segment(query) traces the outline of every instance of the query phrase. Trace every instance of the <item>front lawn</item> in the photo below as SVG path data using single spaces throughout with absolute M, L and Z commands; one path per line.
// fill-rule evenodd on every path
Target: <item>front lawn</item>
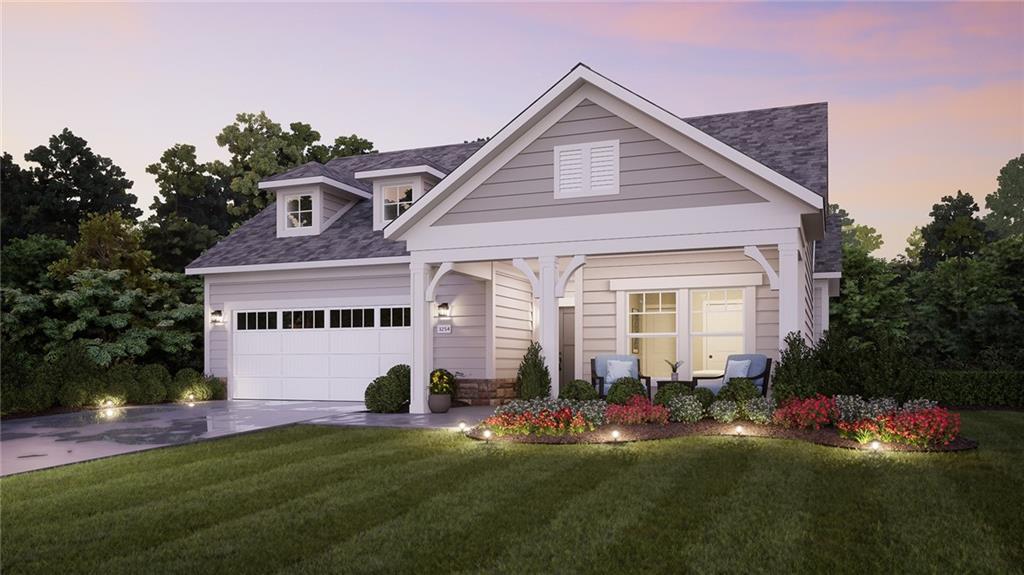
M 299 426 L 87 463 L 0 480 L 2 573 L 148 573 L 485 572 L 490 573 L 619 572 L 900 572 L 1019 572 L 1024 562 L 1024 412 L 965 412 L 962 434 L 981 442 L 979 451 L 951 454 L 873 454 L 782 440 L 716 437 L 691 437 L 623 445 L 498 445 L 468 440 L 452 432 L 352 429 Z

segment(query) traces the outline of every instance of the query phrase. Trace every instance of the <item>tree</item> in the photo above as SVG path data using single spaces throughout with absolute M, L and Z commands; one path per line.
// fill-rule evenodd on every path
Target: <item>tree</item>
M 874 341 L 884 334 L 902 338 L 907 332 L 906 308 L 908 303 L 906 289 L 892 264 L 884 260 L 871 256 L 863 246 L 854 244 L 843 244 L 843 268 L 839 297 L 830 305 L 830 325 L 842 328 L 845 335 L 863 341 Z
M 159 162 L 147 165 L 146 172 L 153 175 L 160 191 L 149 208 L 155 213 L 149 220 L 156 225 L 173 216 L 193 224 L 211 229 L 220 235 L 226 235 L 236 221 L 226 209 L 239 199 L 223 179 L 212 173 L 210 164 L 197 162 L 196 147 L 188 144 L 177 144 L 163 152 Z
M 326 163 L 335 158 L 374 153 L 374 146 L 372 142 L 355 134 L 348 136 L 340 136 L 335 139 L 332 146 L 319 144 L 311 146 L 308 153 L 309 159 L 322 163 Z
M 134 183 L 124 177 L 125 173 L 108 158 L 95 154 L 84 140 L 65 128 L 60 134 L 52 136 L 47 146 L 39 146 L 25 154 L 25 160 L 39 164 L 29 172 L 7 167 L 11 162 L 9 154 L 4 156 L 4 183 L 12 186 L 4 191 L 3 214 L 4 241 L 17 237 L 26 237 L 31 234 L 41 234 L 72 241 L 77 238 L 79 224 L 93 213 L 117 213 L 133 223 L 143 212 L 134 206 L 137 197 L 128 192 Z M 32 180 L 26 181 L 26 172 Z
M 1024 153 L 1016 158 L 1009 160 L 1001 170 L 997 179 L 998 186 L 996 191 L 986 196 L 986 207 L 991 211 L 986 216 L 984 220 L 987 226 L 1000 237 L 1024 234 Z
M 151 264 L 158 269 L 170 272 L 180 272 L 204 251 L 216 243 L 221 236 L 215 231 L 203 225 L 198 225 L 172 214 L 162 218 L 153 217 L 142 226 L 142 247 L 152 255 Z
M 907 246 L 904 251 L 905 256 L 910 265 L 919 265 L 921 261 L 921 257 L 925 242 L 922 233 L 922 228 L 917 225 L 907 239 Z
M 933 269 L 941 262 L 954 257 L 963 258 L 974 256 L 986 241 L 986 225 L 975 215 L 980 209 L 971 195 L 958 191 L 956 196 L 944 196 L 940 203 L 934 204 L 930 214 L 932 221 L 921 229 L 923 244 L 921 248 L 921 264 L 927 269 Z
M 126 270 L 126 283 L 135 286 L 145 283 L 151 258 L 151 253 L 142 248 L 142 232 L 118 212 L 97 215 L 82 223 L 80 227 L 80 238 L 70 251 L 67 257 L 53 264 L 50 269 L 52 274 L 59 277 L 69 277 L 81 269 Z
M 875 228 L 866 225 L 856 224 L 854 219 L 850 216 L 848 212 L 837 204 L 829 204 L 829 214 L 839 216 L 842 233 L 842 239 L 844 246 L 858 246 L 867 251 L 867 253 L 871 253 L 882 247 L 883 243 L 882 237 Z
M 41 289 L 55 287 L 52 279 L 48 276 L 47 271 L 50 265 L 68 256 L 69 247 L 65 241 L 40 235 L 32 235 L 25 238 L 15 238 L 0 250 L 1 269 L 0 278 L 3 286 L 22 289 L 31 292 L 35 292 Z
M 541 345 L 537 342 L 532 342 L 524 356 L 518 369 L 515 387 L 517 397 L 523 399 L 545 398 L 550 396 L 551 390 L 551 377 L 543 356 Z

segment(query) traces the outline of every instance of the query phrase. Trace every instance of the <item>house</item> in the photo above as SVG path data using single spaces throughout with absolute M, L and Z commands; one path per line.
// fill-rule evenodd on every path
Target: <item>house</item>
M 437 366 L 461 373 L 463 394 L 475 403 L 492 403 L 509 396 L 518 365 L 531 340 L 541 342 L 557 395 L 560 383 L 589 376 L 589 359 L 599 353 L 639 354 L 645 375 L 668 376 L 668 361 L 682 360 L 681 377 L 720 372 L 729 353 L 758 352 L 777 358 L 785 335 L 797 331 L 810 341 L 827 329 L 829 298 L 837 294 L 841 263 L 838 222 L 828 217 L 827 104 L 819 103 L 682 119 L 581 64 L 574 68 L 488 140 L 312 162 L 259 183 L 276 194 L 276 202 L 187 266 L 187 273 L 205 277 L 205 371 L 227 379 L 230 398 L 361 400 L 367 384 L 394 364 L 412 365 L 412 412 L 426 412 L 427 376 Z

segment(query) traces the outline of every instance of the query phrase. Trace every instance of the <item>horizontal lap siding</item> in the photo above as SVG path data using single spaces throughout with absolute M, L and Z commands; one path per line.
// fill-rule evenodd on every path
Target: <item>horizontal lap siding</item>
M 533 328 L 531 314 L 533 298 L 531 286 L 518 270 L 506 264 L 494 263 L 493 295 L 494 313 L 495 374 L 497 378 L 514 378 L 522 358 L 533 339 Z
M 462 373 L 461 377 L 477 379 L 486 377 L 485 350 L 487 335 L 486 315 L 487 307 L 485 284 L 481 281 L 458 273 L 449 273 L 442 278 L 435 292 L 435 302 L 450 304 L 452 334 L 434 334 L 434 367 Z
M 585 100 L 495 173 L 438 221 L 437 225 L 446 225 L 635 211 L 728 205 L 763 202 L 764 199 L 593 103 Z M 553 190 L 553 146 L 591 142 L 604 140 L 620 140 L 620 194 L 555 200 Z
M 589 258 L 583 271 L 583 369 L 585 378 L 590 378 L 589 360 L 599 354 L 616 354 L 616 337 L 622 326 L 617 326 L 616 293 L 610 290 L 609 280 L 718 274 L 757 273 L 764 271 L 758 264 L 738 250 L 729 251 L 674 253 Z M 777 359 L 778 319 L 778 294 L 769 289 L 765 278 L 764 285 L 757 288 L 755 300 L 756 328 L 756 351 Z M 763 247 L 762 251 L 770 263 L 777 268 L 779 255 L 774 248 Z

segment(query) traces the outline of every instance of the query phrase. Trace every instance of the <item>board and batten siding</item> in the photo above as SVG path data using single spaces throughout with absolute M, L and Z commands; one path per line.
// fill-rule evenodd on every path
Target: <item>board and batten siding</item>
M 764 198 L 739 185 L 616 115 L 588 100 L 584 100 L 437 221 L 434 225 L 448 225 L 679 208 L 715 206 L 764 202 Z M 620 143 L 620 193 L 612 195 L 554 199 L 553 148 L 557 145 L 576 144 L 617 139 Z
M 533 296 L 530 283 L 518 270 L 506 263 L 495 262 L 492 266 L 494 318 L 494 345 L 495 377 L 499 379 L 514 378 L 524 354 L 534 338 L 533 329 Z
M 717 251 L 683 252 L 596 257 L 589 258 L 582 269 L 583 299 L 582 311 L 583 315 L 583 378 L 590 379 L 590 359 L 599 354 L 615 354 L 618 330 L 626 327 L 617 325 L 616 292 L 610 290 L 610 280 L 748 273 L 764 273 L 760 265 L 744 255 L 741 249 Z M 755 289 L 755 352 L 778 359 L 778 335 L 779 309 L 777 293 L 769 288 L 767 279 L 763 277 L 763 284 Z M 764 245 L 761 249 L 768 262 L 777 269 L 778 263 L 778 250 Z M 683 358 L 688 366 L 691 359 Z
M 461 373 L 461 377 L 475 379 L 485 378 L 486 374 L 487 316 L 488 307 L 486 284 L 481 280 L 454 272 L 444 275 L 435 290 L 435 303 L 446 303 L 450 304 L 452 334 L 434 334 L 434 367 Z

